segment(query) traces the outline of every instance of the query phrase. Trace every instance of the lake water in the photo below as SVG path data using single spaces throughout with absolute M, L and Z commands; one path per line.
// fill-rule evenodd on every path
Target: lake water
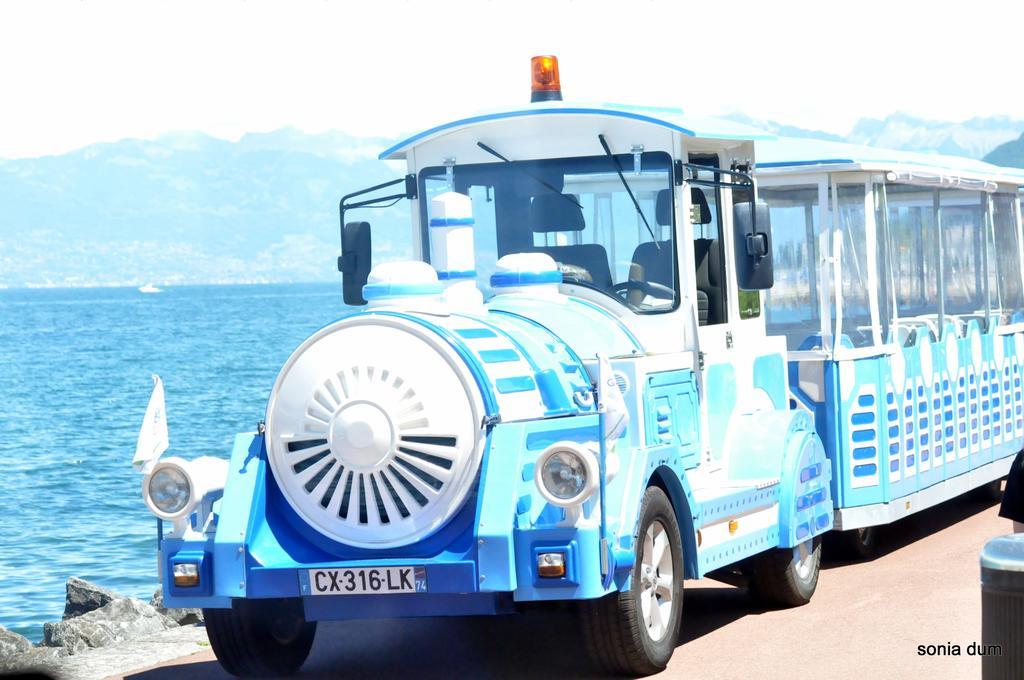
M 127 595 L 148 599 L 156 586 L 156 523 L 141 499 L 141 476 L 130 467 L 138 430 L 152 388 L 151 373 L 160 374 L 165 384 L 170 443 L 169 456 L 229 455 L 235 432 L 253 431 L 262 418 L 276 373 L 293 349 L 312 332 L 342 315 L 341 284 L 321 284 L 180 287 L 154 294 L 122 289 L 0 290 L 0 625 L 39 641 L 43 622 L 59 620 L 63 610 L 65 579 L 73 574 Z

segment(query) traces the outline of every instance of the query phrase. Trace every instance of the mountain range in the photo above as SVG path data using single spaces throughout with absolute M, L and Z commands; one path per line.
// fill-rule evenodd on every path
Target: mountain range
M 339 250 L 337 204 L 343 194 L 400 176 L 403 168 L 376 160 L 376 153 L 390 144 L 388 139 L 354 137 L 338 131 L 310 134 L 290 127 L 267 133 L 249 134 L 231 142 L 196 132 L 177 132 L 151 140 L 129 139 L 89 146 L 66 154 L 37 158 L 0 160 L 0 287 L 70 286 L 311 281 L 336 281 L 335 260 Z M 896 113 L 883 120 L 861 119 L 846 136 L 732 115 L 728 117 L 782 134 L 962 155 L 1024 166 L 1024 122 L 1003 117 L 977 118 L 961 123 L 934 122 Z M 374 259 L 405 257 L 409 255 L 408 206 L 404 202 L 363 215 L 374 224 Z
M 929 120 L 902 113 L 895 113 L 883 119 L 861 118 L 847 135 L 841 135 L 787 125 L 768 120 L 754 119 L 742 114 L 734 113 L 725 117 L 764 129 L 783 136 L 813 138 L 912 151 L 953 155 L 981 159 L 997 147 L 1019 137 L 1024 131 L 1024 119 L 1015 119 L 1005 116 L 974 118 L 959 123 Z
M 1020 137 L 1002 144 L 991 151 L 984 158 L 985 161 L 999 165 L 1024 168 L 1024 133 Z
M 399 171 L 376 159 L 376 151 L 386 145 L 386 140 L 354 138 L 338 132 L 308 134 L 287 128 L 264 134 L 247 134 L 235 143 L 192 132 L 170 134 L 151 141 L 133 139 L 95 145 L 58 156 L 0 161 L 0 287 L 55 286 L 265 282 L 330 280 L 338 250 L 337 200 L 345 193 L 399 176 Z M 375 212 L 374 221 L 393 233 L 409 221 L 400 206 Z M 401 240 L 379 239 L 378 248 L 396 248 Z

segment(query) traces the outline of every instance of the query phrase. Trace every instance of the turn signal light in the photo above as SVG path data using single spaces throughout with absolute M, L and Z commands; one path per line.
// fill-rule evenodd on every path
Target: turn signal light
M 194 563 L 179 563 L 173 565 L 173 576 L 174 584 L 179 587 L 191 587 L 199 585 L 200 579 L 199 574 L 198 565 Z
M 562 99 L 557 57 L 552 55 L 536 56 L 531 59 L 532 82 L 531 87 L 531 102 L 546 101 L 561 101 Z
M 563 553 L 554 552 L 556 553 L 540 553 L 537 558 L 537 569 L 539 577 L 548 578 L 561 578 L 565 576 L 565 557 Z

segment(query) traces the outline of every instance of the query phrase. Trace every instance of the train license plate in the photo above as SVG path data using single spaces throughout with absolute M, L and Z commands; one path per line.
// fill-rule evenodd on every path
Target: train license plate
M 382 594 L 413 593 L 427 593 L 426 567 L 401 566 L 396 567 L 347 568 L 341 569 L 312 569 L 308 571 L 310 592 L 315 595 Z

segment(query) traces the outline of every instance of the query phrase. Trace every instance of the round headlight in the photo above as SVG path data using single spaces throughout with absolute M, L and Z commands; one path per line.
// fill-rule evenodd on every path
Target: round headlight
M 146 487 L 147 497 L 152 508 L 159 514 L 174 516 L 182 512 L 188 505 L 192 495 L 192 490 L 190 481 L 183 469 L 175 465 L 164 465 L 157 468 L 149 477 Z
M 599 472 L 596 458 L 591 451 L 573 442 L 559 442 L 549 447 L 542 453 L 537 462 L 535 470 L 535 481 L 542 495 L 552 504 L 565 507 L 581 504 L 592 495 L 597 485 Z
M 587 481 L 587 474 L 586 467 L 582 459 L 572 452 L 566 451 L 557 451 L 545 461 L 542 470 L 542 481 L 545 488 L 553 495 L 562 500 L 566 500 L 577 497 L 585 488 Z

